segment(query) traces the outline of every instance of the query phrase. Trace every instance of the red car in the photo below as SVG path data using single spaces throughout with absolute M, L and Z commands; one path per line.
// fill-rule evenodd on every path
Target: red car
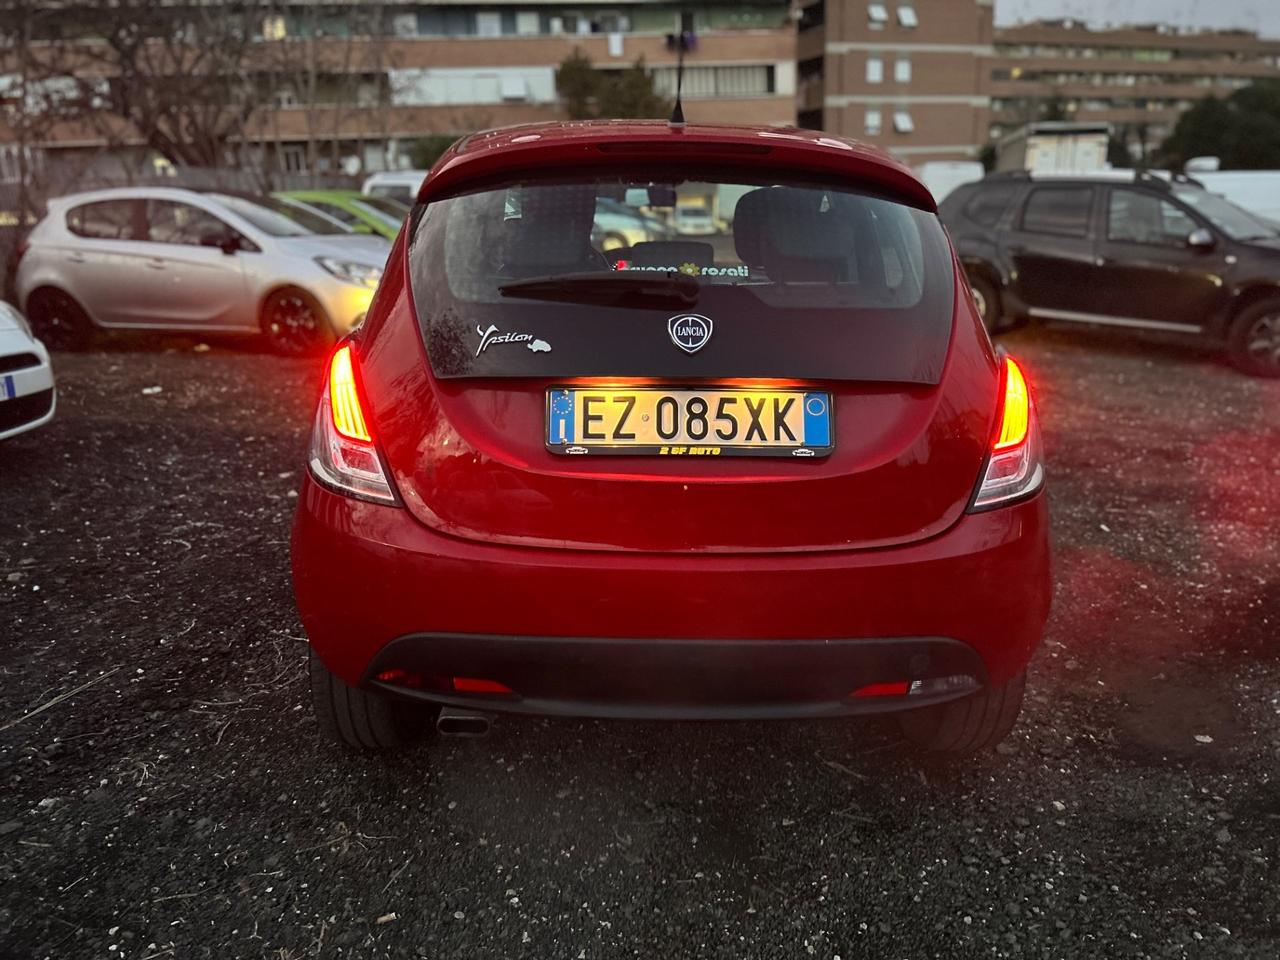
M 397 242 L 366 320 L 330 357 L 291 545 L 297 602 L 310 642 L 313 698 L 323 729 L 356 748 L 397 747 L 434 722 L 441 732 L 483 733 L 493 712 L 674 719 L 837 717 L 897 712 L 907 739 L 930 751 L 967 752 L 993 745 L 1013 727 L 1023 696 L 1026 667 L 1048 616 L 1050 582 L 1042 451 L 1031 392 L 1019 366 L 993 351 L 928 191 L 905 166 L 861 144 L 806 131 L 641 122 L 584 122 L 515 127 L 467 137 L 434 167 Z M 642 233 L 604 252 L 595 217 L 629 206 Z M 705 209 L 716 231 L 693 239 L 659 228 L 693 205 Z

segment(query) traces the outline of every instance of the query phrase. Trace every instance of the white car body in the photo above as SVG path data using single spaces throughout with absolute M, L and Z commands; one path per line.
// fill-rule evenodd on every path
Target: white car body
M 34 429 L 52 420 L 56 406 L 56 391 L 49 356 L 44 346 L 33 336 L 20 313 L 8 303 L 0 301 L 0 440 Z
M 365 195 L 387 197 L 411 204 L 416 200 L 419 189 L 428 172 L 424 170 L 380 171 L 371 175 L 364 181 L 361 190 Z
M 342 336 L 364 317 L 391 246 L 384 238 L 350 233 L 279 235 L 264 230 L 211 193 L 171 188 L 142 187 L 110 189 L 70 195 L 49 201 L 47 214 L 31 232 L 17 271 L 16 284 L 20 307 L 30 315 L 30 297 L 46 287 L 69 294 L 97 327 L 216 333 L 245 333 L 261 331 L 261 308 L 268 296 L 279 290 L 301 290 L 315 300 L 336 335 Z M 187 217 L 235 237 L 241 245 L 232 251 L 186 237 L 185 242 L 157 242 L 148 202 L 179 204 Z M 83 212 L 93 204 L 113 204 L 91 210 L 119 210 L 131 200 L 143 221 L 122 237 L 89 236 L 74 231 L 73 222 L 88 231 L 85 218 L 108 215 Z M 350 266 L 347 280 L 333 271 L 335 263 Z M 145 227 L 146 238 L 138 240 L 134 234 Z
M 717 230 L 711 211 L 708 207 L 700 206 L 677 206 L 674 215 L 674 226 L 677 233 L 683 236 L 704 236 L 716 234 Z

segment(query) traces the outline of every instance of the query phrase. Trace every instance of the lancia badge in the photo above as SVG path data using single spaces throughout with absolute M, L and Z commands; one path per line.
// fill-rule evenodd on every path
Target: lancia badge
M 668 319 L 668 332 L 674 344 L 687 353 L 692 354 L 701 349 L 709 340 L 713 331 L 712 319 L 696 314 L 682 314 Z

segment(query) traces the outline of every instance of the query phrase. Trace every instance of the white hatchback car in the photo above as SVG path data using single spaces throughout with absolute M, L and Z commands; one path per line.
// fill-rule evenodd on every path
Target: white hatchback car
M 23 316 L 10 304 L 0 301 L 0 440 L 25 432 L 48 422 L 54 415 L 56 398 L 53 375 L 48 354 L 44 346 L 33 335 Z
M 33 229 L 20 256 L 16 281 L 19 300 L 36 333 L 52 348 L 73 347 L 84 341 L 95 327 L 207 333 L 263 333 L 281 353 L 302 355 L 322 348 L 363 320 L 391 246 L 384 238 L 349 233 L 326 219 L 270 198 L 226 192 L 147 187 L 108 189 L 51 199 L 46 217 Z

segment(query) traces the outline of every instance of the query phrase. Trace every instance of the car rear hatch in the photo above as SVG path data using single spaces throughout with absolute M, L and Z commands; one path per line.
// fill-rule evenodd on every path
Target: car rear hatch
M 732 552 L 841 550 L 898 545 L 934 536 L 955 522 L 966 507 L 988 448 L 997 379 L 990 349 L 969 318 L 949 247 L 933 213 L 876 193 L 771 175 L 667 171 L 658 181 L 625 173 L 500 182 L 418 207 L 411 219 L 403 267 L 411 291 L 391 307 L 392 320 L 362 345 L 365 385 L 392 474 L 408 509 L 431 528 L 473 541 L 572 549 Z M 606 253 L 591 247 L 593 212 L 601 196 L 624 201 L 644 215 L 671 221 L 679 198 L 689 194 L 717 207 L 715 237 L 652 242 Z M 635 418 L 623 426 L 616 422 L 629 397 Z M 740 444 L 755 415 L 754 446 Z

